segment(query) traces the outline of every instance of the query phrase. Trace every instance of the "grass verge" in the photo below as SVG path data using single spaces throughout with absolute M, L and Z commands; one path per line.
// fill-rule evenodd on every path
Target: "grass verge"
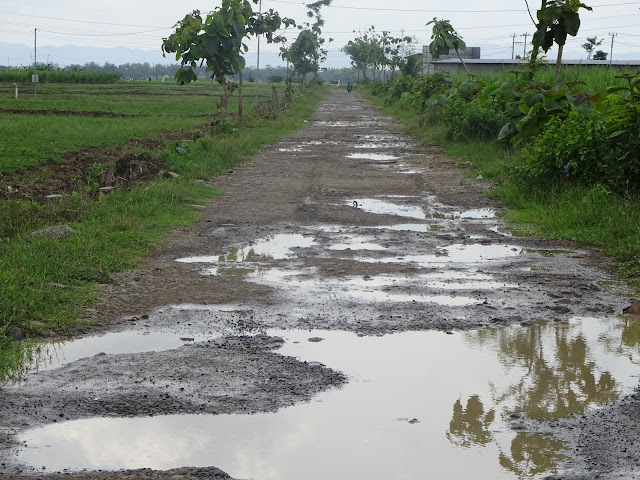
M 158 178 L 125 191 L 117 191 L 100 199 L 78 191 L 52 202 L 41 204 L 33 201 L 15 200 L 0 203 L 0 290 L 0 380 L 16 377 L 23 369 L 29 353 L 6 337 L 11 331 L 31 337 L 42 335 L 71 335 L 84 324 L 83 311 L 97 301 L 98 284 L 109 282 L 110 275 L 137 266 L 154 245 L 176 226 L 193 224 L 201 217 L 192 205 L 202 203 L 220 192 L 192 180 L 219 174 L 258 151 L 261 145 L 275 142 L 302 125 L 305 119 L 309 118 L 329 89 L 322 88 L 295 99 L 290 109 L 271 120 L 249 117 L 240 125 L 225 122 L 195 141 L 173 142 L 164 149 L 147 152 L 160 166 L 181 174 L 180 178 Z M 34 235 L 34 231 L 65 224 L 58 234 Z
M 487 194 L 502 201 L 509 209 L 504 215 L 512 227 L 519 234 L 543 238 L 574 241 L 582 245 L 597 247 L 615 259 L 621 276 L 640 290 L 640 200 L 637 196 L 621 197 L 598 187 L 592 188 L 566 183 L 535 185 L 524 183 L 518 173 L 520 161 L 517 151 L 509 150 L 493 142 L 457 142 L 446 139 L 443 129 L 437 122 L 399 104 L 385 105 L 384 99 L 372 95 L 368 89 L 361 89 L 362 94 L 386 113 L 402 121 L 410 134 L 428 143 L 439 145 L 449 155 L 458 161 L 473 178 L 480 177 L 496 185 Z

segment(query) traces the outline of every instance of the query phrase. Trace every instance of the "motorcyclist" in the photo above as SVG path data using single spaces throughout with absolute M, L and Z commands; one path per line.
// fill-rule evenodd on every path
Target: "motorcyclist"
M 350 92 L 351 92 L 353 88 L 352 82 L 350 79 L 347 84 L 347 91 Z

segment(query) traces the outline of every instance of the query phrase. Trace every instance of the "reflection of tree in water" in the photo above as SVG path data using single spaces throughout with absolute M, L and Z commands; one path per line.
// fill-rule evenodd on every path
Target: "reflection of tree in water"
M 483 405 L 478 396 L 472 396 L 467 401 L 466 409 L 464 409 L 459 398 L 454 405 L 453 410 L 453 414 L 447 434 L 447 438 L 455 445 L 463 447 L 469 447 L 473 445 L 479 445 L 484 446 L 492 441 L 492 436 L 490 432 L 490 426 L 495 418 L 495 411 L 491 410 L 485 414 Z
M 599 367 L 582 331 L 570 325 L 544 325 L 530 328 L 510 328 L 488 329 L 465 333 L 466 339 L 472 344 L 484 350 L 495 352 L 505 369 L 504 380 L 493 386 L 492 405 L 488 412 L 478 395 L 469 397 L 465 409 L 461 400 L 456 400 L 447 436 L 450 442 L 461 447 L 484 446 L 494 443 L 500 452 L 499 461 L 501 466 L 521 478 L 531 478 L 541 473 L 554 471 L 557 463 L 564 457 L 565 444 L 549 436 L 519 432 L 512 441 L 509 448 L 503 448 L 498 439 L 493 433 L 497 426 L 493 424 L 497 412 L 507 415 L 515 411 L 535 419 L 545 419 L 566 417 L 570 414 L 582 414 L 589 407 L 612 402 L 618 398 L 618 384 L 611 374 Z M 601 336 L 598 340 L 619 355 L 615 342 L 622 343 L 628 351 L 631 346 L 635 351 L 640 343 L 640 327 L 627 323 L 619 327 L 611 338 Z
M 508 403 L 517 411 L 525 413 L 530 418 L 540 419 L 566 417 L 570 414 L 579 414 L 584 412 L 588 406 L 600 405 L 613 401 L 618 398 L 617 383 L 609 372 L 600 370 L 590 353 L 587 343 L 581 332 L 574 333 L 569 325 L 545 325 L 531 328 L 514 328 L 488 329 L 476 332 L 466 338 L 485 349 L 489 348 L 499 353 L 501 363 L 509 368 L 520 367 L 524 369 L 523 375 L 496 396 L 496 404 Z
M 566 450 L 566 446 L 563 442 L 546 435 L 525 433 L 519 432 L 511 443 L 511 456 L 507 455 L 501 451 L 499 461 L 501 466 L 506 470 L 513 472 L 520 479 L 527 478 L 531 478 L 539 474 L 555 472 L 560 461 L 567 458 L 565 454 L 559 453 Z
M 600 339 L 605 345 L 607 351 L 621 357 L 626 357 L 632 364 L 640 365 L 639 349 L 640 345 L 640 320 L 627 318 L 619 318 L 617 319 L 611 319 L 611 325 L 615 334 L 607 335 L 603 335 Z
M 491 410 L 485 413 L 485 408 L 479 396 L 475 395 L 468 398 L 465 409 L 459 399 L 454 403 L 452 417 L 447 435 L 448 440 L 455 445 L 460 447 L 487 446 L 494 441 L 499 451 L 499 463 L 503 468 L 516 474 L 518 478 L 531 478 L 539 473 L 556 471 L 556 466 L 560 460 L 566 458 L 562 453 L 566 448 L 564 443 L 549 436 L 519 432 L 512 441 L 510 447 L 510 454 L 504 452 L 498 441 L 493 437 L 492 426 L 495 419 L 495 411 Z

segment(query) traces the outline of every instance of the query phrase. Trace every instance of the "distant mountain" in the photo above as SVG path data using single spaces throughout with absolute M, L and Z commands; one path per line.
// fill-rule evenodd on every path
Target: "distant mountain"
M 46 63 L 57 64 L 61 67 L 74 64 L 82 64 L 93 62 L 101 65 L 107 62 L 117 65 L 128 63 L 142 63 L 147 62 L 151 64 L 155 63 L 170 64 L 175 63 L 174 58 L 163 58 L 160 49 L 151 51 L 118 47 L 114 48 L 101 48 L 69 45 L 60 47 L 45 45 L 37 47 L 37 57 L 38 63 Z M 32 64 L 34 51 L 33 46 L 14 44 L 0 43 L 0 65 L 7 65 L 7 61 L 12 66 L 27 66 Z
M 116 48 L 101 48 L 69 45 L 60 47 L 43 45 L 37 47 L 37 57 L 38 63 L 47 63 L 56 64 L 61 67 L 77 64 L 83 65 L 92 62 L 102 65 L 106 62 L 117 65 L 129 63 L 170 64 L 175 64 L 175 57 L 169 55 L 163 59 L 159 44 L 158 50 L 150 50 L 132 49 L 120 47 Z M 27 66 L 33 63 L 33 46 L 14 44 L 0 43 L 0 65 L 21 66 Z M 340 68 L 348 66 L 349 60 L 339 49 L 329 51 L 328 60 L 324 65 L 329 68 Z M 264 66 L 269 65 L 278 66 L 284 64 L 277 52 L 263 51 L 260 56 L 260 64 Z M 249 52 L 246 56 L 247 65 L 256 65 L 256 52 Z

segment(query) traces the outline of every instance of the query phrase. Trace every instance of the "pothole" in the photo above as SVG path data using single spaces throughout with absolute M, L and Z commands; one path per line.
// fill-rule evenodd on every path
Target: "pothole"
M 356 200 L 352 202 L 346 202 L 357 208 L 369 213 L 390 215 L 394 215 L 402 217 L 407 217 L 422 220 L 426 218 L 424 211 L 421 207 L 408 205 L 401 205 L 388 201 L 370 198 L 372 199 L 366 199 Z
M 291 258 L 295 256 L 294 249 L 299 248 L 307 248 L 315 244 L 313 237 L 305 236 L 301 234 L 276 234 L 278 235 L 269 236 L 250 245 L 232 247 L 226 255 L 185 257 L 175 260 L 181 263 L 223 263 L 266 262 Z
M 340 331 L 271 331 L 287 340 L 280 352 L 307 362 L 317 362 L 346 373 L 351 381 L 341 389 L 324 392 L 311 401 L 271 413 L 247 415 L 175 415 L 140 418 L 102 418 L 62 422 L 20 433 L 14 459 L 41 471 L 116 470 L 127 468 L 150 468 L 162 470 L 185 466 L 202 467 L 215 465 L 236 478 L 253 478 L 263 480 L 315 480 L 350 477 L 377 480 L 392 478 L 417 478 L 429 472 L 429 477 L 455 479 L 483 478 L 500 479 L 538 478 L 558 472 L 558 463 L 566 458 L 566 445 L 552 437 L 528 432 L 531 419 L 554 419 L 582 413 L 612 401 L 637 386 L 637 365 L 640 356 L 633 339 L 640 337 L 640 325 L 620 319 L 574 319 L 571 323 L 485 329 L 446 335 L 442 332 L 409 332 L 378 337 L 363 337 Z
M 367 160 L 380 161 L 387 161 L 398 160 L 399 157 L 391 155 L 386 154 L 370 153 L 354 153 L 346 156 L 346 158 L 355 159 Z
M 476 244 L 464 245 L 458 244 L 449 246 L 441 247 L 438 250 L 438 254 L 414 255 L 407 255 L 394 257 L 378 258 L 370 258 L 362 256 L 358 258 L 359 261 L 368 262 L 393 263 L 414 263 L 423 266 L 428 266 L 432 264 L 439 264 L 458 263 L 473 264 L 499 260 L 521 255 L 524 250 L 520 247 L 509 245 L 488 245 Z

